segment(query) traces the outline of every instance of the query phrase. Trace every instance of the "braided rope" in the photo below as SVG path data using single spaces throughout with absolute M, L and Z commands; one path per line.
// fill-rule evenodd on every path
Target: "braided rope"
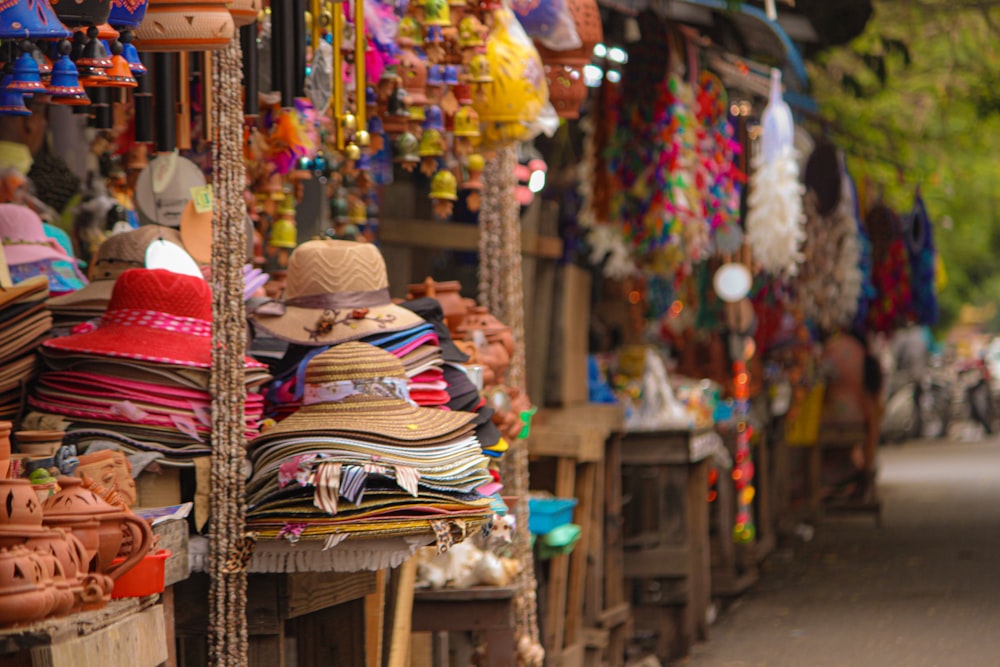
M 516 146 L 500 148 L 492 159 L 488 160 L 483 173 L 484 195 L 480 217 L 480 241 L 479 288 L 480 302 L 511 328 L 515 343 L 515 350 L 507 378 L 511 387 L 524 391 L 525 363 L 523 283 L 521 252 L 520 209 L 514 193 L 517 183 L 515 173 L 517 162 Z M 521 567 L 516 583 L 515 617 L 518 642 L 519 664 L 540 667 L 544 653 L 541 648 L 537 615 L 537 587 L 528 521 L 528 504 L 526 500 L 529 488 L 528 453 L 524 443 L 514 443 L 504 460 L 503 476 L 509 492 L 522 498 L 515 508 L 517 527 L 515 555 Z
M 246 250 L 245 206 L 243 202 L 245 171 L 242 156 L 242 57 L 239 36 L 214 58 L 214 125 L 216 133 L 212 154 L 214 199 L 212 269 L 213 294 L 212 361 L 211 385 L 213 434 L 212 439 L 210 518 L 210 576 L 209 644 L 210 664 L 219 667 L 242 667 L 248 664 L 248 644 L 246 618 L 246 569 L 228 566 L 229 556 L 240 548 L 244 531 L 245 513 L 243 466 L 245 450 L 244 430 L 246 325 L 243 295 L 243 269 Z

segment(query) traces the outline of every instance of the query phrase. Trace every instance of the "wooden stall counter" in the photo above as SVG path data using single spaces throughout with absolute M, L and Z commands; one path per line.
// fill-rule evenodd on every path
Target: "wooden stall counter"
M 667 661 L 688 655 L 693 644 L 708 637 L 707 615 L 711 593 L 708 491 L 709 458 L 717 444 L 717 437 L 710 428 L 625 433 L 622 443 L 622 469 L 624 504 L 625 575 L 631 591 L 636 629 L 654 638 L 656 655 L 662 660 Z
M 27 626 L 0 630 L 0 663 L 8 667 L 108 667 L 114 665 L 128 665 L 132 667 L 156 667 L 168 661 L 167 636 L 163 607 L 159 602 L 159 594 L 143 598 L 126 598 L 111 601 L 105 608 L 38 622 Z

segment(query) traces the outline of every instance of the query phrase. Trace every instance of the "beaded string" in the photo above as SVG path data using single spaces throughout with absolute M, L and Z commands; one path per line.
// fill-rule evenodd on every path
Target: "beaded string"
M 243 200 L 245 173 L 242 151 L 243 104 L 239 93 L 242 89 L 242 56 L 239 35 L 214 60 L 214 137 L 212 154 L 214 198 L 212 263 L 213 309 L 211 386 L 213 431 L 212 438 L 210 516 L 210 613 L 209 642 L 210 664 L 219 667 L 243 667 L 248 664 L 248 644 L 246 618 L 246 571 L 244 562 L 231 557 L 244 546 L 245 509 L 243 465 L 245 456 L 244 415 L 245 394 L 244 357 L 246 348 L 243 268 L 246 251 L 245 207 Z
M 484 195 L 480 215 L 480 241 L 479 290 L 480 302 L 511 328 L 515 343 L 515 350 L 507 376 L 509 385 L 523 392 L 525 361 L 523 294 L 523 276 L 521 262 L 520 210 L 514 193 L 517 183 L 515 172 L 517 161 L 516 146 L 498 149 L 494 157 L 487 161 L 483 174 Z M 540 641 L 537 614 L 537 588 L 528 522 L 528 502 L 519 502 L 516 507 L 517 537 L 515 541 L 515 554 L 521 568 L 516 580 L 515 615 L 519 663 L 528 667 L 540 667 L 544 654 Z M 503 462 L 503 478 L 509 493 L 526 499 L 529 488 L 528 459 L 525 443 L 514 443 Z

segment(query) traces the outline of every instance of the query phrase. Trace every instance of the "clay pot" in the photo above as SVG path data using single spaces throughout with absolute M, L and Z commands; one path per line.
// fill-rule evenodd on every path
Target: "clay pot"
M 580 68 L 591 62 L 594 47 L 603 40 L 603 30 L 597 0 L 568 0 L 569 7 L 577 32 L 582 43 L 580 47 L 564 51 L 556 51 L 550 50 L 540 45 L 536 45 L 544 65 L 567 65 Z
M 74 588 L 79 588 L 79 581 L 75 579 L 71 581 L 65 574 L 64 568 L 60 562 L 51 552 L 35 550 L 35 556 L 41 564 L 45 575 L 51 583 L 51 591 L 53 598 L 53 605 L 46 616 L 61 616 L 70 613 L 75 606 L 76 596 Z
M 37 456 L 53 456 L 62 444 L 64 432 L 56 430 L 26 430 L 15 432 L 14 437 L 17 450 L 21 453 Z
M 479 346 L 479 363 L 489 367 L 491 373 L 485 374 L 485 382 L 486 386 L 504 383 L 514 349 L 514 342 L 511 330 L 502 323 L 485 308 L 477 306 L 468 313 L 459 327 L 456 333 L 468 342 L 476 339 L 476 332 L 480 332 L 488 344 Z
M 579 110 L 586 99 L 588 92 L 581 69 L 575 66 L 555 64 L 546 64 L 544 69 L 549 92 L 549 99 L 559 116 L 568 119 L 575 119 L 579 117 Z
M 0 549 L 0 626 L 30 622 L 44 617 L 55 607 L 56 597 L 50 580 L 46 578 L 42 563 L 32 551 L 21 545 L 10 549 Z
M 91 571 L 105 574 L 113 580 L 130 569 L 146 555 L 152 543 L 152 532 L 148 524 L 129 511 L 112 506 L 83 486 L 82 480 L 70 477 L 60 477 L 58 481 L 63 490 L 47 500 L 44 506 L 46 526 L 71 528 L 87 546 L 87 540 L 93 540 L 93 535 L 80 524 L 89 519 L 96 519 L 100 522 L 97 531 L 96 560 L 91 565 Z M 125 561 L 112 566 L 113 559 L 119 555 L 125 556 Z M 87 538 L 82 537 L 81 532 L 88 532 Z M 125 553 L 121 553 L 123 544 L 127 547 Z
M 8 421 L 0 421 L 0 479 L 6 479 L 9 473 L 11 457 L 11 447 L 10 436 L 12 428 L 12 423 Z
M 448 328 L 453 332 L 461 325 L 467 313 L 468 308 L 461 294 L 461 283 L 457 281 L 438 282 L 428 277 L 423 283 L 408 285 L 407 299 L 426 297 L 435 298 L 441 305 Z
M 61 22 L 70 27 L 77 27 L 103 24 L 107 22 L 112 8 L 112 0 L 65 0 L 61 2 L 57 1 L 50 3 Z
M 30 481 L 26 479 L 2 479 L 0 483 L 0 531 L 22 530 L 38 532 L 42 525 L 42 507 L 38 500 Z
M 136 46 L 139 51 L 209 51 L 225 48 L 231 41 L 235 32 L 234 20 L 227 7 L 227 0 L 205 0 L 198 2 L 187 0 L 150 0 L 145 18 L 136 30 Z
M 239 28 L 251 24 L 257 20 L 258 14 L 262 8 L 262 0 L 233 0 L 229 8 L 236 27 Z

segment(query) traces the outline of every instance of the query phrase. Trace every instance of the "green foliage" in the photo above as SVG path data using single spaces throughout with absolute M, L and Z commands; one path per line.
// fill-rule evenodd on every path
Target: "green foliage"
M 921 186 L 935 229 L 935 239 L 947 271 L 948 283 L 940 295 L 945 326 L 954 320 L 962 304 L 982 305 L 1000 302 L 1000 1 L 974 0 L 876 0 L 874 15 L 864 33 L 847 46 L 828 52 L 811 66 L 814 92 L 829 123 L 825 129 L 848 156 L 848 165 L 863 195 L 880 196 L 902 213 L 909 210 L 917 184 Z

